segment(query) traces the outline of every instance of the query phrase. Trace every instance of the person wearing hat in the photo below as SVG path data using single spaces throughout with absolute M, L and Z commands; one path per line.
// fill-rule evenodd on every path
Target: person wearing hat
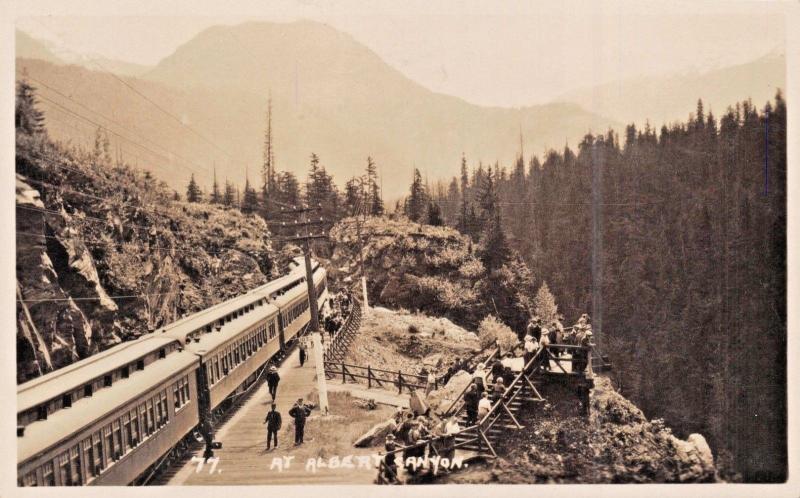
M 588 364 L 588 355 L 590 354 L 592 343 L 591 344 L 592 332 L 589 328 L 584 334 L 579 344 L 581 348 L 576 350 L 573 356 L 573 373 L 582 373 L 585 371 Z
M 473 374 L 473 382 L 475 385 L 479 396 L 484 392 L 487 386 L 486 372 L 484 363 L 479 363 L 476 368 Z
M 479 399 L 479 395 L 474 384 L 471 384 L 464 395 L 464 404 L 467 417 L 466 422 L 467 426 L 472 426 L 476 423 Z
M 273 365 L 269 367 L 269 372 L 266 379 L 268 387 L 268 390 L 273 402 L 275 402 L 278 385 L 280 378 L 276 367 Z
M 305 421 L 311 412 L 309 408 L 303 404 L 303 398 L 298 398 L 293 407 L 290 409 L 289 414 L 294 419 L 295 427 L 295 445 L 299 445 L 303 443 Z
M 306 359 L 306 346 L 305 341 L 301 341 L 299 347 L 299 359 L 300 367 L 303 367 L 304 364 Z
M 532 336 L 527 336 L 524 344 L 523 367 L 528 365 L 531 361 L 535 355 L 539 347 L 538 341 Z M 532 366 L 528 367 L 528 372 L 533 368 Z
M 278 447 L 277 435 L 282 425 L 282 419 L 280 414 L 276 409 L 276 403 L 271 403 L 271 409 L 268 413 L 263 423 L 267 424 L 267 450 L 270 450 L 271 441 L 274 441 L 274 448 Z
M 394 434 L 390 433 L 386 436 L 385 443 L 385 449 L 387 453 L 384 457 L 384 478 L 389 482 L 396 482 L 397 478 L 397 471 L 396 456 L 394 452 L 397 448 L 396 439 Z

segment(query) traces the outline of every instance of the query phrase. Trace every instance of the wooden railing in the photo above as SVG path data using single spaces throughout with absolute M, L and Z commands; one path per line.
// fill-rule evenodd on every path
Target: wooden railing
M 443 412 L 442 416 L 449 416 L 458 413 L 463 406 L 463 398 L 467 390 L 472 383 L 471 380 L 451 403 L 449 407 Z M 489 363 L 496 358 L 495 357 L 499 355 L 500 349 L 496 348 L 483 362 L 487 368 L 491 368 L 490 367 Z M 460 401 L 462 401 L 461 405 L 457 410 L 453 411 L 456 405 Z
M 334 337 L 326 336 L 326 348 L 324 358 L 326 364 L 330 361 L 343 361 L 348 349 L 360 327 L 361 321 L 361 307 L 360 302 L 356 299 L 352 299 L 351 310 L 343 325 L 332 335 Z
M 402 393 L 404 386 L 407 390 L 412 389 L 425 389 L 427 386 L 427 376 L 418 374 L 405 373 L 400 370 L 395 371 L 373 368 L 369 365 L 365 367 L 357 365 L 347 364 L 343 362 L 325 361 L 325 371 L 326 377 L 330 379 L 334 378 L 341 377 L 343 383 L 350 381 L 360 383 L 366 382 L 368 388 L 377 387 L 383 387 L 390 385 L 398 389 L 398 393 Z M 434 389 L 438 388 L 438 380 L 434 380 Z
M 528 377 L 539 371 L 534 368 L 543 350 L 541 348 L 523 367 L 520 372 L 506 389 L 503 394 L 492 406 L 488 413 L 476 424 L 452 434 L 437 436 L 403 447 L 384 453 L 378 464 L 379 483 L 387 473 L 385 462 L 385 455 L 402 453 L 407 450 L 429 445 L 429 450 L 436 452 L 436 442 L 442 442 L 449 438 L 453 438 L 455 448 L 472 444 L 477 442 L 480 447 L 485 444 L 487 449 L 494 457 L 498 456 L 487 435 L 488 431 L 501 417 L 503 413 L 507 413 L 518 428 L 522 428 L 507 405 L 522 391 L 522 378 L 538 395 L 538 391 Z M 455 441 L 456 437 L 465 435 L 469 437 L 460 441 Z

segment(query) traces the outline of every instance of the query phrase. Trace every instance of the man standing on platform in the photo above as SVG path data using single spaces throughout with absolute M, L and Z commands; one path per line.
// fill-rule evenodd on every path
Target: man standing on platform
M 294 419 L 295 427 L 295 445 L 299 445 L 303 443 L 305 422 L 311 411 L 303 403 L 303 399 L 299 398 L 292 408 L 290 409 L 289 414 Z
M 300 367 L 303 367 L 304 363 L 306 359 L 306 346 L 305 341 L 301 339 L 301 341 L 299 347 L 299 357 Z
M 280 378 L 277 369 L 274 365 L 269 367 L 269 372 L 266 379 L 268 387 L 268 390 L 273 402 L 275 401 L 276 397 L 277 389 Z
M 274 448 L 278 447 L 277 435 L 282 425 L 282 419 L 280 413 L 276 409 L 276 404 L 272 402 L 271 408 L 264 421 L 267 425 L 267 450 L 270 450 L 271 441 L 274 441 Z

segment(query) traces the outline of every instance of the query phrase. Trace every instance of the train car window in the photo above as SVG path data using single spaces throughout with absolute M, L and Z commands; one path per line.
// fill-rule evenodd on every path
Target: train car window
M 52 462 L 46 462 L 42 467 L 42 482 L 44 486 L 56 486 L 54 471 Z
M 155 427 L 155 412 L 153 404 L 154 403 L 152 399 L 147 401 L 148 430 L 148 435 L 153 434 Z
M 118 460 L 121 455 L 122 451 L 122 438 L 121 425 L 119 419 L 112 422 L 113 437 L 114 447 L 113 454 L 114 460 Z
M 103 470 L 104 466 L 104 461 L 103 440 L 101 436 L 101 432 L 99 431 L 93 434 L 95 472 L 94 475 L 98 475 Z
M 60 484 L 63 486 L 72 486 L 70 467 L 69 452 L 67 451 L 60 454 L 58 458 L 58 463 Z
M 216 358 L 214 362 L 214 366 L 215 374 L 216 379 L 218 380 L 221 378 L 220 373 L 220 364 L 219 358 Z
M 84 439 L 82 445 L 83 449 L 84 461 L 86 462 L 87 476 L 93 477 L 96 476 L 96 471 L 94 455 L 94 450 L 92 442 L 91 437 Z
M 83 475 L 81 463 L 81 453 L 79 449 L 78 444 L 70 449 L 71 473 L 71 481 L 73 486 L 78 486 L 83 484 Z
M 72 405 L 72 393 L 67 393 L 62 396 L 62 407 L 65 408 L 70 408 Z
M 111 387 L 113 382 L 112 376 L 110 375 L 105 375 L 104 378 L 104 387 Z
M 188 380 L 188 376 L 184 378 L 183 392 L 184 398 L 184 402 L 188 402 L 190 399 L 190 389 Z
M 84 397 L 91 397 L 93 393 L 93 386 L 90 382 L 90 384 L 86 384 L 84 387 Z
M 110 425 L 103 428 L 103 432 L 105 447 L 106 461 L 114 461 L 114 446 L 111 426 Z
M 44 404 L 37 407 L 37 420 L 46 420 L 47 418 L 48 413 L 47 404 Z
M 167 394 L 166 390 L 162 390 L 160 396 L 160 403 L 161 401 L 163 415 L 162 424 L 167 424 L 169 420 L 168 403 L 167 398 Z
M 38 483 L 36 473 L 36 471 L 27 472 L 23 477 L 22 481 L 22 485 L 26 487 L 37 487 Z
M 139 434 L 139 424 L 137 408 L 130 411 L 130 444 L 131 448 L 135 448 L 138 444 Z
M 129 413 L 124 413 L 122 419 L 123 453 L 127 453 L 131 449 L 133 448 L 133 441 L 131 431 L 131 422 Z
M 129 366 L 127 366 L 127 365 L 123 367 L 121 371 L 122 373 L 122 378 L 128 378 L 130 373 Z
M 162 359 L 166 357 L 166 350 L 163 348 L 159 350 L 159 358 Z

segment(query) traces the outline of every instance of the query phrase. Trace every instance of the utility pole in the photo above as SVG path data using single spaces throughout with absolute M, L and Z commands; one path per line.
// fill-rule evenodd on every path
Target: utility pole
M 329 409 L 326 381 L 324 370 L 324 357 L 322 349 L 322 338 L 319 332 L 319 315 L 318 302 L 313 277 L 310 240 L 324 239 L 328 237 L 320 227 L 315 233 L 308 228 L 324 222 L 322 216 L 315 220 L 308 217 L 308 213 L 317 211 L 322 207 L 302 207 L 281 205 L 279 213 L 284 214 L 299 214 L 301 219 L 290 222 L 280 222 L 280 227 L 296 229 L 295 235 L 282 239 L 285 242 L 301 242 L 303 247 L 309 305 L 311 320 L 308 329 L 312 334 L 314 356 L 317 373 L 318 387 L 321 413 L 328 415 Z

